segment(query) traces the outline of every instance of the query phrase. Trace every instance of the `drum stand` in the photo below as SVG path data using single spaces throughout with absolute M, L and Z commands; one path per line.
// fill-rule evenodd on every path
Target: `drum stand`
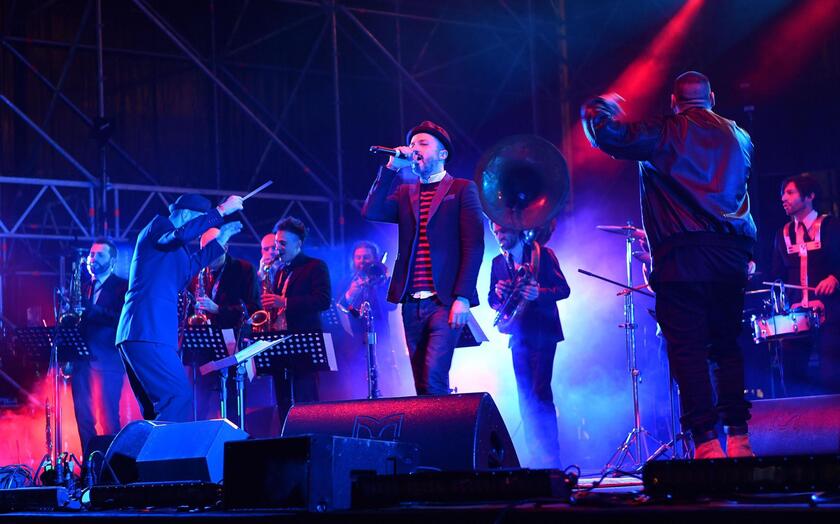
M 635 310 L 633 292 L 626 292 L 624 296 L 624 323 L 619 326 L 625 329 L 625 344 L 627 357 L 628 369 L 630 375 L 633 406 L 634 425 L 623 442 L 617 449 L 604 466 L 602 473 L 624 469 L 624 465 L 629 458 L 632 472 L 639 471 L 647 461 L 655 457 L 648 452 L 648 440 L 658 444 L 657 452 L 665 446 L 642 427 L 639 400 L 639 384 L 641 377 L 637 366 L 636 343 L 636 332 Z M 626 251 L 626 270 L 627 288 L 633 289 L 632 264 L 632 244 L 634 240 L 632 231 L 628 229 L 625 237 Z

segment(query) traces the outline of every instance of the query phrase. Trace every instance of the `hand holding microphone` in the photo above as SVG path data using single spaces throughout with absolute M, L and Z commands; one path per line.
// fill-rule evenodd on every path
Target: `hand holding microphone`
M 371 146 L 370 151 L 374 153 L 381 153 L 390 155 L 389 162 L 385 165 L 389 169 L 397 171 L 406 167 L 411 167 L 415 160 L 415 153 L 409 146 L 398 146 L 394 148 L 390 148 L 382 146 Z

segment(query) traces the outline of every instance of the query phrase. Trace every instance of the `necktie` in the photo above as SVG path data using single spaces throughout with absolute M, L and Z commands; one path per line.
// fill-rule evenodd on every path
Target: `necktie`
M 96 293 L 98 290 L 98 280 L 94 279 L 91 283 L 90 291 L 88 299 L 89 298 L 93 303 L 95 300 Z

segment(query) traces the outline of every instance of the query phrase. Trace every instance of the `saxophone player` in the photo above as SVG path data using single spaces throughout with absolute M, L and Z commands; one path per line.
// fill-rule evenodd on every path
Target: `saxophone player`
M 255 311 L 259 303 L 259 288 L 255 269 L 251 263 L 231 256 L 226 244 L 223 253 L 203 268 L 190 284 L 190 289 L 196 296 L 196 314 L 200 311 L 202 316 L 212 325 L 224 329 L 237 329 L 241 326 L 243 318 L 243 303 L 249 312 Z M 219 408 L 219 380 L 215 374 L 197 376 L 196 416 L 198 420 L 217 417 Z M 219 236 L 219 228 L 209 228 L 200 238 L 200 248 L 205 249 L 207 245 Z M 199 288 L 204 292 L 196 292 Z
M 117 326 L 128 286 L 128 282 L 114 274 L 118 253 L 116 245 L 110 240 L 98 237 L 91 245 L 87 259 L 87 270 L 91 278 L 82 283 L 81 292 L 84 309 L 79 326 L 79 330 L 91 353 L 90 359 L 74 361 L 71 382 L 74 410 L 83 456 L 87 458 L 90 439 L 97 434 L 96 425 L 98 424 L 102 434 L 116 434 L 121 428 L 119 406 L 122 389 L 126 374 L 120 355 L 115 344 Z
M 520 309 L 512 318 L 504 318 L 504 332 L 511 334 L 509 343 L 517 386 L 520 411 L 534 467 L 560 467 L 557 421 L 551 385 L 554 358 L 558 342 L 564 339 L 556 302 L 569 297 L 570 289 L 553 251 L 534 242 L 526 243 L 522 232 L 492 223 L 492 231 L 499 244 L 501 253 L 492 260 L 490 291 L 488 301 L 493 309 Z

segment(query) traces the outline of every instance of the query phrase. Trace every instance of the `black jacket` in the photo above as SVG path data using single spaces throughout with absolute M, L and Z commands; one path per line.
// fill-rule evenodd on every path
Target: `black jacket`
M 569 297 L 570 293 L 570 288 L 562 272 L 554 252 L 549 248 L 542 246 L 540 251 L 539 270 L 537 280 L 539 287 L 539 295 L 537 299 L 527 304 L 521 315 L 514 319 L 512 338 L 517 337 L 537 338 L 542 341 L 555 343 L 564 340 L 563 333 L 556 302 Z M 491 279 L 488 298 L 489 305 L 497 311 L 504 301 L 495 294 L 496 283 L 500 280 L 508 280 L 512 278 L 503 255 L 499 254 L 492 260 Z
M 215 314 L 207 313 L 211 323 L 224 329 L 239 327 L 243 316 L 242 305 L 243 300 L 250 315 L 260 308 L 259 287 L 254 266 L 246 261 L 226 255 L 224 264 L 220 272 L 221 278 L 214 298 L 212 294 L 212 288 L 205 291 L 219 307 L 219 313 Z M 190 290 L 195 293 L 197 277 L 190 283 Z
M 735 249 L 751 254 L 756 236 L 756 227 L 750 213 L 747 183 L 750 173 L 753 147 L 749 135 L 734 122 L 701 107 L 691 107 L 677 114 L 631 123 L 618 122 L 601 97 L 584 104 L 582 111 L 583 125 L 594 146 L 617 158 L 639 161 L 643 221 L 652 253 L 655 277 L 658 260 L 667 258 L 670 251 L 687 246 L 705 246 L 712 250 Z M 746 275 L 746 260 L 743 271 Z
M 85 301 L 85 310 L 80 324 L 79 330 L 91 353 L 91 367 L 103 371 L 123 372 L 123 365 L 115 344 L 117 327 L 128 287 L 128 281 L 112 273 L 102 284 L 97 304 L 92 303 L 90 280 L 83 281 L 81 291 Z
M 274 292 L 279 294 L 281 290 L 280 279 L 284 272 L 290 273 L 290 279 L 286 291 L 287 304 L 286 309 L 286 318 L 288 330 L 292 332 L 318 332 L 322 331 L 321 317 L 320 313 L 331 306 L 331 288 L 328 267 L 324 261 L 300 253 L 285 267 L 284 271 L 278 271 L 274 286 Z

